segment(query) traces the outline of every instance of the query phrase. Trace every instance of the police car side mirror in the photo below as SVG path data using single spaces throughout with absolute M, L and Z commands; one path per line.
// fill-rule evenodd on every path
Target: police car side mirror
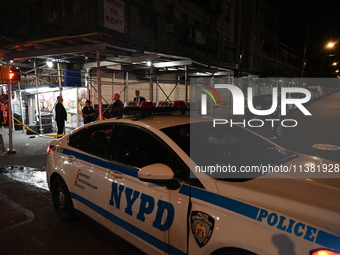
M 177 181 L 173 180 L 174 174 L 174 173 L 170 167 L 164 164 L 160 163 L 155 163 L 157 164 L 148 165 L 144 167 L 141 168 L 138 173 L 138 177 L 141 181 L 159 183 L 163 184 L 169 189 L 173 190 L 177 189 L 181 186 L 180 185 Z
M 164 164 L 160 163 L 155 163 L 157 164 L 148 165 L 144 167 L 143 167 L 139 170 L 138 175 L 139 179 L 152 180 L 172 180 L 174 176 L 174 174 L 170 167 Z

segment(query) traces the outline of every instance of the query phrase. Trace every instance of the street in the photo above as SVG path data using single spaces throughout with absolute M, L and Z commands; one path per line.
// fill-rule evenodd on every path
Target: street
M 276 143 L 287 149 L 297 152 L 317 156 L 335 161 L 340 163 L 340 148 L 332 150 L 323 150 L 312 147 L 315 145 L 320 144 L 340 146 L 340 93 L 334 93 L 329 96 L 323 98 L 310 104 L 306 108 L 311 112 L 312 116 L 306 116 L 298 109 L 294 111 L 284 118 L 287 119 L 295 119 L 299 124 L 295 127 L 285 127 L 282 135 L 272 140 Z M 272 138 L 270 131 L 266 128 L 259 130 L 253 127 L 253 130 L 268 138 Z
M 1 216 L 0 221 L 0 255 L 15 254 L 27 255 L 31 254 L 40 255 L 51 254 L 49 255 L 66 254 L 144 254 L 137 249 L 117 236 L 110 233 L 89 219 L 84 216 L 73 222 L 67 224 L 60 221 L 54 212 L 52 205 L 50 193 L 46 190 L 10 178 L 3 174 L 0 174 L 0 212 Z
M 60 221 L 53 210 L 50 193 L 44 186 L 38 187 L 23 181 L 25 179 L 23 175 L 18 177 L 21 181 L 14 179 L 7 173 L 12 171 L 3 166 L 17 163 L 21 153 L 17 155 L 7 157 L 1 156 L 0 167 L 0 254 L 52 254 L 143 254 L 142 252 L 117 236 L 110 233 L 84 216 L 73 222 L 67 224 Z M 294 119 L 299 123 L 295 128 L 285 128 L 282 136 L 277 137 L 273 141 L 286 148 L 297 152 L 314 155 L 335 161 L 340 162 L 340 150 L 322 150 L 314 148 L 314 144 L 322 144 L 340 146 L 340 93 L 333 94 L 311 104 L 307 108 L 313 116 L 304 116 L 298 109 L 285 118 Z M 40 166 L 41 169 L 33 168 L 44 162 L 45 156 L 41 151 L 40 156 L 32 160 L 36 163 L 31 165 L 32 169 L 26 170 L 26 175 L 32 172 L 42 172 L 44 177 L 44 166 Z M 267 127 L 256 131 L 268 138 L 272 138 L 272 133 Z M 19 172 L 26 169 L 18 168 Z M 29 161 L 28 155 L 25 160 Z M 40 148 L 42 151 L 46 148 Z
M 5 153 L 0 154 L 0 255 L 15 254 L 30 255 L 28 254 L 42 255 L 49 254 L 53 255 L 60 254 L 113 254 L 117 255 L 124 254 L 144 254 L 133 246 L 119 237 L 111 233 L 88 218 L 83 215 L 76 221 L 68 223 L 61 222 L 57 217 L 53 209 L 51 198 L 47 185 L 45 168 L 46 162 L 46 146 L 55 138 L 27 135 L 20 130 L 13 132 L 13 147 L 17 153 L 8 155 Z M 0 133 L 3 137 L 5 148 L 8 148 L 8 130 L 0 130 Z

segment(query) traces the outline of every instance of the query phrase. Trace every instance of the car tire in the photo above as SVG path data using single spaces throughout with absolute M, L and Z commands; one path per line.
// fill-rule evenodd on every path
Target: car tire
M 55 211 L 59 219 L 66 222 L 71 221 L 75 219 L 75 212 L 72 201 L 71 196 L 66 184 L 63 179 L 59 176 L 56 176 L 52 183 L 52 200 L 54 208 Z
M 213 252 L 211 255 L 258 255 L 252 252 L 237 248 L 223 248 Z
M 237 248 L 224 248 L 217 250 L 210 255 L 258 255 L 254 253 L 249 251 Z

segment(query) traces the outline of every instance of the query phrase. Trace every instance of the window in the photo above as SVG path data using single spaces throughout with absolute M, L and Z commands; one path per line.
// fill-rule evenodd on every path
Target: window
M 171 16 L 173 16 L 173 6 L 169 4 L 166 4 L 165 7 L 165 13 Z
M 209 166 L 217 164 L 221 166 L 234 166 L 238 167 L 243 166 L 247 166 L 275 164 L 279 164 L 283 162 L 288 158 L 292 156 L 290 152 L 283 151 L 271 143 L 249 131 L 240 127 L 236 126 L 231 127 L 227 125 L 218 125 L 214 128 L 211 124 L 211 121 L 206 123 L 197 123 L 191 124 L 190 131 L 190 146 L 191 144 L 190 156 L 198 166 Z
M 230 13 L 231 11 L 230 4 L 231 3 L 227 2 L 224 4 L 225 12 L 225 21 L 229 23 L 230 23 Z
M 152 21 L 151 23 L 152 17 L 150 13 L 150 10 L 152 10 L 152 0 L 140 0 L 140 4 L 146 7 L 148 9 L 142 8 L 140 8 L 139 13 L 139 20 L 142 25 L 151 25 Z
M 78 132 L 70 136 L 69 141 L 69 146 L 73 147 L 88 153 L 101 157 L 105 157 L 107 153 L 107 146 L 108 146 L 113 127 L 113 123 L 108 125 L 101 125 L 93 126 L 85 128 Z
M 165 143 L 150 132 L 141 128 L 128 125 L 120 125 L 115 131 L 113 142 L 114 145 L 111 152 L 111 159 L 119 162 L 139 168 L 156 163 L 162 163 L 169 166 L 174 172 L 174 178 L 179 180 L 188 181 L 189 170 L 185 164 L 179 158 Z

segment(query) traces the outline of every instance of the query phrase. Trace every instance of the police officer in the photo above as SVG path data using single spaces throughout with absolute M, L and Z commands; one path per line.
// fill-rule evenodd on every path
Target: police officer
M 82 113 L 84 120 L 84 124 L 86 124 L 95 120 L 94 114 L 95 116 L 95 112 L 92 106 L 91 105 L 92 102 L 90 100 L 86 100 L 84 108 L 82 109 Z

